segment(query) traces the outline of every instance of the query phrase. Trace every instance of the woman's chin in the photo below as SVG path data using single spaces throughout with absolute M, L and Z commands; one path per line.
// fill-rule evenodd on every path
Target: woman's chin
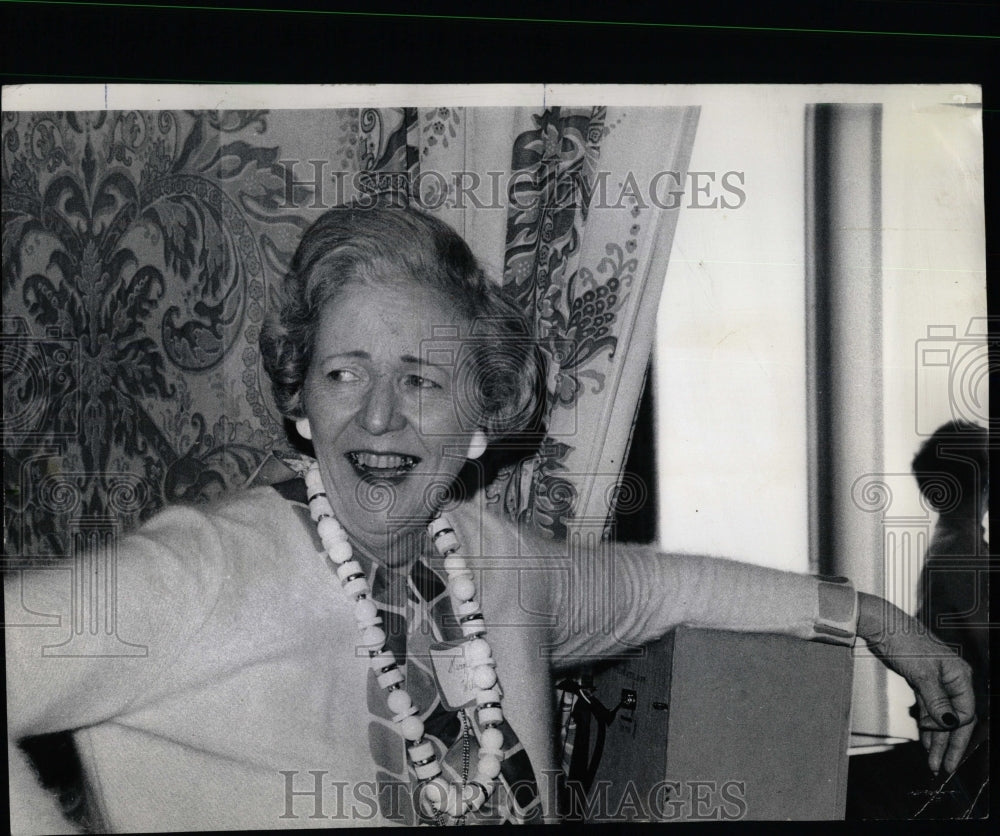
M 353 541 L 365 551 L 371 552 L 370 557 L 389 566 L 399 566 L 410 562 L 422 544 L 425 527 L 431 516 L 429 512 L 414 508 L 408 511 L 391 506 L 386 509 L 377 511 L 369 509 L 355 508 L 343 515 L 341 523 Z
M 340 489 L 331 497 L 335 515 L 348 534 L 363 547 L 375 552 L 372 557 L 383 561 L 389 557 L 384 553 L 408 534 L 422 534 L 433 515 L 433 509 L 428 507 L 428 497 L 437 493 L 432 487 L 432 483 L 416 474 L 390 479 L 361 475 L 350 468 L 336 467 L 331 469 L 332 482 Z

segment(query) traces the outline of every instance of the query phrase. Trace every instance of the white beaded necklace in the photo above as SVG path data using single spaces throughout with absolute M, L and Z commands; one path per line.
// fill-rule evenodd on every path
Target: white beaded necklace
M 476 689 L 476 713 L 481 727 L 479 761 L 473 780 L 459 786 L 443 778 L 433 744 L 424 737 L 424 724 L 404 685 L 404 678 L 391 651 L 385 647 L 386 638 L 376 604 L 370 597 L 371 589 L 361 564 L 353 558 L 353 549 L 343 528 L 336 520 L 324 489 L 317 465 L 313 463 L 304 475 L 311 516 L 317 524 L 317 530 L 347 597 L 354 602 L 354 612 L 361 634 L 361 645 L 367 648 L 378 683 L 386 692 L 387 704 L 402 735 L 408 742 L 407 749 L 414 774 L 420 782 L 419 799 L 423 811 L 433 816 L 444 814 L 456 820 L 480 808 L 491 794 L 501 769 L 503 737 L 499 727 L 503 721 L 500 691 L 490 645 L 485 639 L 485 623 L 475 596 L 476 591 L 472 572 L 459 554 L 460 545 L 454 530 L 445 518 L 439 516 L 428 525 L 428 532 L 439 554 L 443 556 L 449 589 L 463 634 L 468 640 L 464 646 L 464 656 Z

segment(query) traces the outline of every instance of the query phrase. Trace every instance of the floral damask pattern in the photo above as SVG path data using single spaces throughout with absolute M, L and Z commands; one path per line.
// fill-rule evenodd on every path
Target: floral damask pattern
M 65 522 L 71 514 L 104 515 L 123 473 L 140 479 L 129 489 L 143 500 L 116 512 L 128 526 L 170 501 L 202 501 L 247 479 L 270 450 L 288 445 L 262 376 L 257 342 L 269 295 L 288 264 L 302 230 L 331 203 L 388 190 L 427 209 L 442 206 L 451 222 L 466 222 L 448 202 L 455 196 L 449 171 L 421 177 L 446 160 L 463 162 L 474 150 L 475 109 L 402 107 L 327 111 L 208 111 L 9 113 L 2 116 L 3 322 L 0 340 L 4 372 L 5 545 L 8 553 L 66 555 Z M 592 222 L 604 147 L 630 125 L 623 109 L 554 107 L 541 110 L 512 109 L 513 141 L 505 145 L 491 115 L 491 152 L 477 163 L 509 174 L 505 236 L 476 254 L 503 267 L 503 285 L 532 321 L 546 362 L 549 426 L 606 397 L 637 265 L 638 213 L 630 230 Z M 582 445 L 578 436 L 549 434 L 533 457 L 504 472 L 487 494 L 509 514 L 560 537 L 575 511 L 578 478 L 566 465 Z M 603 252 L 582 257 L 581 241 L 604 239 Z M 64 475 L 63 493 L 51 481 Z
M 281 270 L 287 258 L 266 231 L 273 224 L 300 226 L 298 219 L 266 214 L 282 194 L 277 148 L 256 146 L 228 134 L 266 131 L 266 115 L 254 112 L 5 114 L 3 146 L 3 290 L 5 318 L 6 349 L 16 344 L 20 354 L 4 350 L 5 372 L 21 382 L 5 400 L 5 417 L 24 414 L 10 398 L 45 404 L 41 423 L 4 424 L 5 487 L 8 500 L 14 499 L 18 516 L 8 518 L 8 534 L 22 551 L 29 547 L 60 553 L 66 544 L 56 535 L 32 543 L 38 533 L 53 530 L 40 519 L 56 511 L 23 491 L 30 461 L 42 450 L 58 450 L 62 470 L 93 475 L 77 485 L 81 508 L 100 513 L 107 494 L 101 480 L 112 471 L 141 473 L 151 488 L 145 515 L 171 500 L 201 500 L 248 475 L 281 430 L 266 408 L 257 373 L 245 377 L 240 420 L 211 418 L 186 390 L 187 375 L 210 373 L 244 345 L 245 363 L 257 367 L 256 339 L 263 312 L 266 264 Z M 66 344 L 72 357 L 69 386 L 32 368 L 33 339 Z

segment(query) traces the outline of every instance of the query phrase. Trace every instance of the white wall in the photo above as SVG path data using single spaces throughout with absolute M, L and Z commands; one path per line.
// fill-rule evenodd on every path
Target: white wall
M 655 361 L 661 545 L 666 549 L 723 555 L 781 568 L 804 570 L 808 567 L 804 338 L 804 105 L 777 94 L 741 97 L 731 94 L 703 104 L 690 166 L 692 171 L 744 171 L 745 204 L 735 209 L 683 209 L 679 219 L 659 312 Z
M 804 283 L 804 105 L 810 101 L 883 102 L 884 481 L 893 493 L 883 522 L 887 531 L 899 522 L 929 531 L 934 520 L 921 508 L 909 463 L 926 434 L 954 416 L 987 421 L 988 403 L 985 347 L 964 335 L 972 318 L 986 315 L 981 111 L 961 103 L 981 100 L 975 88 L 955 87 L 893 87 L 679 88 L 672 104 L 700 103 L 703 109 L 691 161 L 692 171 L 744 171 L 746 203 L 738 209 L 686 209 L 680 215 L 659 313 L 655 371 L 660 508 L 659 535 L 663 549 L 716 554 L 799 571 L 807 570 L 807 520 Z M 896 543 L 872 558 L 883 562 L 885 583 L 873 590 L 913 613 L 921 555 L 908 554 Z M 915 727 L 905 711 L 913 699 L 904 681 L 893 675 L 889 680 L 890 714 L 886 734 L 914 737 Z M 919 354 L 930 325 L 955 329 L 956 339 L 938 341 L 957 358 L 950 368 L 926 367 Z M 948 380 L 952 368 L 964 373 L 960 381 Z

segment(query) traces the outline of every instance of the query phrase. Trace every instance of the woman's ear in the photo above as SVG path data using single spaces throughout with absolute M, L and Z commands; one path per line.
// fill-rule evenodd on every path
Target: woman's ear
M 301 418 L 294 423 L 297 431 L 302 438 L 308 440 L 312 440 L 312 433 L 310 424 L 308 418 Z
M 478 459 L 485 451 L 488 444 L 488 440 L 485 433 L 482 429 L 477 429 L 472 437 L 467 455 L 467 459 Z

